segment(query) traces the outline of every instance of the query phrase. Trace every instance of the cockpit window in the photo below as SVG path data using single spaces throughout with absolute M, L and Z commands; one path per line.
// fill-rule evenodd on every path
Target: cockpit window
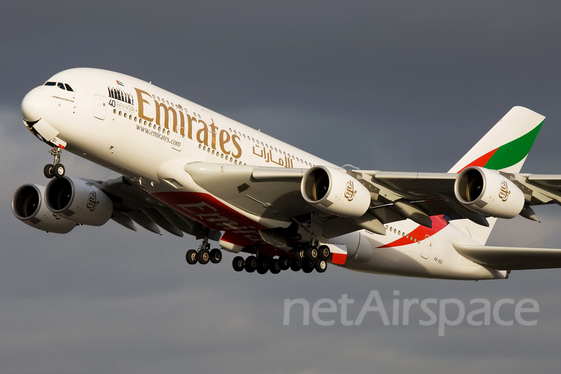
M 57 82 L 53 82 L 49 81 L 44 84 L 44 86 L 56 86 L 63 90 L 69 91 L 72 92 L 74 91 L 70 85 L 66 83 Z

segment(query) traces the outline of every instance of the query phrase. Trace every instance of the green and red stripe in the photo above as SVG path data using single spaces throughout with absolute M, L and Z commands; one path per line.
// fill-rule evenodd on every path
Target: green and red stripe
M 524 135 L 487 153 L 473 161 L 462 169 L 472 166 L 477 166 L 495 170 L 499 170 L 507 168 L 516 164 L 523 160 L 528 154 L 541 128 L 543 121 L 531 131 Z

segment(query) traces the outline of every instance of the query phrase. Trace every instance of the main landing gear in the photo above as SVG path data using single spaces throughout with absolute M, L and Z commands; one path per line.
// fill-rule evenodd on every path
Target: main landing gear
M 296 250 L 293 257 L 281 256 L 277 258 L 273 258 L 260 254 L 256 256 L 252 255 L 245 259 L 240 256 L 236 256 L 233 260 L 232 265 L 234 270 L 238 272 L 245 271 L 249 273 L 256 272 L 263 275 L 269 271 L 273 274 L 277 274 L 283 270 L 302 271 L 306 273 L 310 273 L 315 270 L 320 273 L 326 272 L 327 266 L 327 260 L 330 254 L 329 247 L 325 246 L 315 247 L 316 246 Z
M 193 249 L 188 250 L 186 254 L 186 260 L 188 264 L 196 264 L 197 262 L 201 264 L 206 264 L 210 261 L 212 263 L 219 263 L 222 259 L 222 253 L 220 249 L 216 248 L 210 250 L 210 245 L 207 238 L 205 238 L 198 251 Z
M 60 147 L 55 147 L 51 149 L 50 153 L 54 158 L 54 163 L 45 165 L 44 170 L 44 174 L 46 178 L 51 178 L 55 177 L 60 178 L 65 175 L 65 167 L 60 162 L 60 158 L 62 150 Z

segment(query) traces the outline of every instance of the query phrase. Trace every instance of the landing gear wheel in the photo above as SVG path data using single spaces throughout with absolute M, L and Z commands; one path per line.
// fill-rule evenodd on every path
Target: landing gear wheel
M 54 174 L 53 165 L 51 164 L 46 164 L 43 170 L 44 174 L 45 177 L 50 179 L 54 177 L 55 176 Z
M 249 256 L 246 260 L 244 265 L 246 272 L 250 273 L 254 272 L 257 268 L 257 258 L 254 256 Z
M 258 258 L 257 259 L 257 272 L 260 274 L 265 274 L 269 270 L 270 262 L 268 258 L 266 257 L 260 257 Z
M 215 248 L 210 251 L 210 261 L 213 263 L 218 263 L 221 261 L 222 257 L 222 252 L 217 248 Z
M 318 249 L 315 247 L 310 247 L 305 250 L 305 255 L 307 259 L 314 261 L 318 258 Z
M 288 270 L 290 267 L 290 262 L 289 258 L 285 256 L 281 256 L 279 259 L 279 262 L 281 270 Z
M 304 261 L 293 258 L 290 262 L 290 269 L 295 272 L 297 272 L 301 270 L 302 268 L 303 262 Z
M 322 259 L 318 259 L 315 263 L 315 268 L 318 273 L 322 273 L 326 271 L 327 267 L 327 263 L 326 261 Z
M 206 264 L 208 263 L 210 259 L 210 255 L 207 249 L 201 249 L 198 253 L 197 258 L 200 264 Z
M 188 264 L 196 264 L 198 260 L 197 257 L 197 251 L 196 251 L 192 249 L 190 250 L 188 250 L 186 254 L 186 260 Z
M 281 267 L 280 261 L 277 259 L 273 259 L 275 260 L 271 260 L 270 265 L 270 272 L 273 274 L 278 274 L 282 270 Z
M 236 272 L 240 272 L 245 269 L 244 268 L 245 261 L 244 261 L 243 257 L 239 256 L 235 256 L 232 263 L 233 268 Z
M 62 178 L 65 174 L 65 168 L 62 164 L 58 163 L 53 166 L 53 173 L 56 178 Z
M 311 273 L 314 269 L 314 261 L 306 259 L 306 260 L 303 261 L 302 269 L 304 273 Z
M 330 254 L 331 254 L 329 246 L 323 245 L 318 248 L 319 258 L 323 260 L 327 260 Z
M 298 260 L 302 260 L 304 259 L 306 255 L 306 251 L 303 249 L 299 249 L 295 251 L 295 258 Z

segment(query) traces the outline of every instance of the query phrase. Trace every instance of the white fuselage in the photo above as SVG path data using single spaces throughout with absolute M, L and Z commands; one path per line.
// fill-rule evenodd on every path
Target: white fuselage
M 48 82 L 67 83 L 73 91 L 54 85 L 37 87 L 27 95 L 22 104 L 24 119 L 28 121 L 43 119 L 46 123 L 42 128 L 56 134 L 56 139 L 70 152 L 129 177 L 151 194 L 178 211 L 214 229 L 227 232 L 220 246 L 236 253 L 247 244 L 260 239 L 257 230 L 278 227 L 287 227 L 290 222 L 257 216 L 221 200 L 199 186 L 183 168 L 187 164 L 192 163 L 248 165 L 306 169 L 315 165 L 337 166 L 146 82 L 123 74 L 95 69 L 80 68 L 63 71 L 50 78 Z M 469 279 L 501 279 L 507 276 L 506 272 L 487 268 L 466 259 L 452 247 L 452 243 L 480 244 L 469 236 L 463 225 L 447 221 L 441 217 L 431 217 L 434 226 L 430 229 L 407 220 L 386 224 L 387 234 L 381 235 L 362 230 L 328 240 L 319 240 L 346 250 L 346 259 L 341 266 L 357 271 L 432 278 Z

